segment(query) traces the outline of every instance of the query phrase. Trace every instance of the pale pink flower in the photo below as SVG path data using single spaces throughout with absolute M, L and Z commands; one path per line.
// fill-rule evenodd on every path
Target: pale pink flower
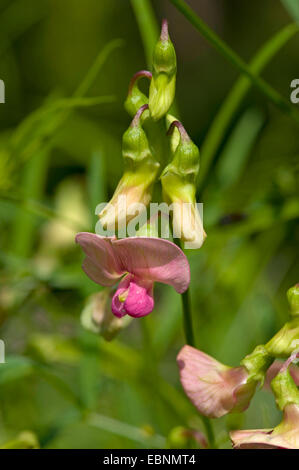
M 102 237 L 96 234 L 86 232 L 82 232 L 76 235 L 76 242 L 80 244 L 86 255 L 82 267 L 86 274 L 95 282 L 103 286 L 112 286 L 121 281 L 112 299 L 111 306 L 112 311 L 118 318 L 127 314 L 133 317 L 141 317 L 150 313 L 154 309 L 153 287 L 155 281 L 171 285 L 178 293 L 182 293 L 188 288 L 190 281 L 190 270 L 187 258 L 179 247 L 167 240 L 153 237 L 134 237 L 119 239 L 112 237 Z
M 289 404 L 284 408 L 283 415 L 283 419 L 281 423 L 273 429 L 243 430 L 232 431 L 230 435 L 234 448 L 243 449 L 251 449 L 255 448 L 264 449 L 299 449 L 299 406 L 295 404 Z
M 248 407 L 255 390 L 257 383 L 256 381 L 247 381 L 249 375 L 245 367 L 241 366 L 237 367 L 229 367 L 219 362 L 212 357 L 190 346 L 185 345 L 178 354 L 177 360 L 180 371 L 180 379 L 185 392 L 188 397 L 202 415 L 213 418 L 218 418 L 230 412 L 239 412 L 243 411 Z

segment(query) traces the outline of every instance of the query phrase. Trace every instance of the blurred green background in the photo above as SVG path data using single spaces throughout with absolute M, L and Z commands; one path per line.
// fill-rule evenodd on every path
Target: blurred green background
M 137 71 L 148 67 L 150 43 L 157 38 L 161 18 L 167 17 L 178 60 L 177 105 L 182 122 L 201 151 L 203 169 L 198 199 L 204 203 L 204 223 L 208 236 L 202 248 L 188 254 L 192 271 L 191 296 L 197 346 L 223 362 L 234 365 L 257 345 L 269 339 L 288 318 L 285 291 L 298 281 L 298 223 L 299 206 L 297 181 L 299 145 L 299 124 L 271 103 L 259 90 L 251 88 L 247 79 L 233 89 L 240 76 L 238 70 L 197 32 L 168 0 L 84 0 L 0 0 L 0 77 L 6 85 L 6 104 L 0 104 L 0 337 L 6 345 L 6 364 L 0 364 L 0 445 L 51 448 L 154 448 L 171 445 L 167 437 L 176 426 L 204 430 L 201 419 L 182 392 L 175 359 L 184 342 L 180 297 L 169 286 L 156 285 L 156 308 L 149 317 L 135 321 L 110 343 L 80 327 L 80 315 L 86 298 L 99 289 L 81 270 L 82 254 L 73 237 L 80 229 L 94 231 L 96 204 L 110 198 L 122 173 L 121 136 L 131 122 L 123 107 L 130 78 Z M 262 76 L 289 101 L 290 82 L 299 75 L 298 62 L 299 35 L 294 27 L 285 28 L 299 17 L 299 2 L 290 0 L 188 0 L 195 12 L 248 63 L 261 50 L 255 72 L 262 71 Z M 227 431 L 236 428 L 272 427 L 280 419 L 271 394 L 261 389 L 245 413 L 222 418 L 213 422 L 218 447 L 230 447 Z M 139 35 L 142 19 L 147 23 Z

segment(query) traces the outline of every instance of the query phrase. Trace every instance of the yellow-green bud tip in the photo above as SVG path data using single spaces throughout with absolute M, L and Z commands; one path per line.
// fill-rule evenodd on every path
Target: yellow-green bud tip
M 296 285 L 290 288 L 287 292 L 287 297 L 289 304 L 291 316 L 298 316 L 299 314 L 299 283 L 296 284 Z

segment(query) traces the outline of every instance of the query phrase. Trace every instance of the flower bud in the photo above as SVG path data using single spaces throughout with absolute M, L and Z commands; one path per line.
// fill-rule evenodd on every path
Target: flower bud
M 112 230 L 116 227 L 125 227 L 128 221 L 133 218 L 140 204 L 147 206 L 151 199 L 152 191 L 152 187 L 157 175 L 160 165 L 154 158 L 151 153 L 146 135 L 140 124 L 140 118 L 144 110 L 148 109 L 147 104 L 139 109 L 129 128 L 123 135 L 123 145 L 124 173 L 109 204 L 100 212 L 99 217 L 101 223 L 104 228 Z
M 257 382 L 261 382 L 261 385 L 263 385 L 266 373 L 273 360 L 271 356 L 265 346 L 260 345 L 255 348 L 253 352 L 245 357 L 240 364 L 245 367 L 249 374 L 248 379 L 253 380 Z
M 274 336 L 265 346 L 268 352 L 274 357 L 289 357 L 295 350 L 299 348 L 299 318 L 295 317 L 294 319 L 284 325 Z
M 290 373 L 288 368 L 282 366 L 281 370 L 271 382 L 271 387 L 275 397 L 278 408 L 283 411 L 286 406 L 290 404 L 295 404 L 299 405 L 299 392 L 297 387 Z
M 125 327 L 129 324 L 132 318 L 128 316 L 121 318 L 117 318 L 112 312 L 110 306 L 111 297 L 109 289 L 103 289 L 102 291 L 89 297 L 86 305 L 81 314 L 81 323 L 84 328 L 95 333 L 97 333 L 103 337 L 108 341 L 110 341 Z
M 175 126 L 172 131 L 171 133 L 170 140 L 170 149 L 173 154 L 174 154 L 180 142 L 180 133 L 177 127 Z M 177 120 L 173 115 L 169 114 L 167 114 L 166 117 L 166 124 L 168 129 L 170 129 L 171 126 L 174 121 L 178 121 Z
M 152 78 L 152 74 L 148 71 L 144 70 L 136 73 L 132 78 L 129 87 L 128 95 L 124 105 L 127 112 L 133 117 L 134 117 L 138 110 L 143 106 L 148 103 L 148 97 L 140 90 L 138 85 L 141 78 L 148 78 L 150 81 Z M 142 119 L 145 119 L 149 113 L 148 111 L 142 114 Z
M 163 171 L 161 178 L 164 199 L 168 202 L 172 204 L 173 216 L 173 230 L 175 238 L 181 238 L 185 243 L 185 248 L 200 248 L 206 236 L 203 228 L 201 216 L 196 203 L 196 180 L 199 170 L 199 151 L 196 145 L 192 142 L 181 123 L 177 121 L 173 121 L 168 132 L 171 133 L 176 127 L 179 131 L 180 135 L 180 139 L 175 151 L 173 160 L 167 166 Z
M 155 47 L 153 58 L 153 76 L 150 87 L 149 96 L 149 107 L 151 115 L 154 120 L 159 120 L 167 113 L 173 101 L 175 94 L 176 72 L 176 55 L 174 47 L 168 35 L 168 24 L 166 20 L 163 20 L 160 38 Z
M 292 316 L 299 316 L 299 284 L 296 284 L 296 285 L 290 288 L 287 292 L 287 296 L 289 304 L 291 317 Z

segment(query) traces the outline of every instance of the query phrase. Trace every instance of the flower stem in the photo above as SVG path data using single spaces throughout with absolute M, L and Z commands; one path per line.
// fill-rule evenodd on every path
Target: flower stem
M 187 344 L 191 346 L 196 347 L 195 339 L 192 320 L 191 305 L 190 293 L 189 288 L 182 294 L 181 293 L 183 312 L 184 330 Z M 213 428 L 210 419 L 200 414 L 201 419 L 205 429 L 209 444 L 209 448 L 216 448 L 216 444 L 215 439 Z M 179 239 L 174 239 L 177 245 L 182 249 L 181 244 Z
M 184 327 L 185 335 L 187 344 L 195 347 L 195 341 L 192 322 L 191 307 L 189 288 L 181 295 L 182 299 L 183 313 Z
M 195 347 L 195 339 L 193 330 L 191 310 L 190 293 L 188 288 L 186 292 L 181 295 L 182 299 L 183 310 L 184 320 L 184 326 L 186 341 L 188 345 Z M 204 426 L 209 443 L 210 448 L 216 448 L 215 439 L 213 428 L 211 422 L 206 416 L 200 415 Z

